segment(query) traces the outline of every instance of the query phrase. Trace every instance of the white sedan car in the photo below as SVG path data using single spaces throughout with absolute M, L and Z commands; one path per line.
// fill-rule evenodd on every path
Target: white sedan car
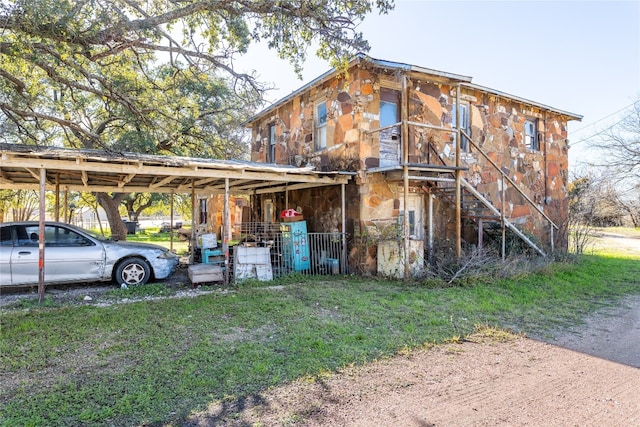
M 167 277 L 173 272 L 179 261 L 177 256 L 164 247 L 151 244 L 110 240 L 89 231 L 68 224 L 53 222 L 46 222 L 44 230 L 45 247 L 44 270 L 46 284 L 94 282 L 99 281 L 114 281 L 118 284 L 133 285 L 143 284 L 152 278 L 163 279 Z M 18 286 L 38 284 L 39 272 L 39 222 L 10 222 L 0 224 L 0 286 Z

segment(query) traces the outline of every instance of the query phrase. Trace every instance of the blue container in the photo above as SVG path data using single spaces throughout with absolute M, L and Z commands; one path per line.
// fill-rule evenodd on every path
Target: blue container
M 310 254 L 306 221 L 281 223 L 282 240 L 283 244 L 283 250 L 284 266 L 294 271 L 302 271 L 310 269 Z

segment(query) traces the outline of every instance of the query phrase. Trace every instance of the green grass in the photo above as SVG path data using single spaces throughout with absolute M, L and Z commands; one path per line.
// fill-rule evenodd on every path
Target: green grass
M 441 343 L 471 333 L 478 324 L 506 328 L 540 337 L 552 335 L 557 329 L 579 321 L 588 312 L 618 303 L 626 295 L 640 293 L 640 262 L 636 257 L 584 256 L 575 264 L 554 263 L 538 273 L 513 279 L 460 287 L 443 287 L 359 278 L 319 279 L 287 278 L 278 283 L 242 286 L 231 292 L 210 294 L 191 298 L 157 300 L 107 306 L 28 307 L 22 310 L 8 311 L 1 315 L 0 366 L 0 426 L 181 425 L 191 412 L 205 408 L 209 402 L 219 400 L 240 402 L 263 390 L 306 375 L 315 376 L 350 364 L 361 364 L 431 343 Z M 163 294 L 162 285 L 150 285 L 133 290 L 113 290 L 113 296 L 122 297 Z
M 169 232 L 160 233 L 157 228 L 155 229 L 151 228 L 136 233 L 136 234 L 127 235 L 127 241 L 138 242 L 151 243 L 170 248 L 171 244 L 171 236 Z M 179 240 L 175 234 L 173 240 L 173 249 L 177 254 L 182 255 L 186 254 L 188 251 L 189 245 L 187 241 Z

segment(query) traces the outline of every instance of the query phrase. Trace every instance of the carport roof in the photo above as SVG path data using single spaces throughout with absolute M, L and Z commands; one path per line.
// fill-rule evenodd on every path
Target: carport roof
M 193 186 L 195 192 L 201 194 L 225 193 L 225 180 L 229 178 L 229 192 L 235 194 L 260 194 L 347 183 L 352 173 L 344 172 L 318 172 L 311 167 L 299 168 L 291 166 L 259 163 L 236 160 L 224 160 L 110 152 L 97 150 L 44 147 L 10 144 L 0 144 L 0 189 L 38 189 L 40 185 L 40 169 L 46 169 L 46 190 L 59 190 L 106 192 L 125 192 L 190 193 Z

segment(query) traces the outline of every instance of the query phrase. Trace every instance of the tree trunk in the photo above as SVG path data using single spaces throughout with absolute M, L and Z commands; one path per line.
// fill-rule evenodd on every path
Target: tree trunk
M 151 206 L 152 206 L 153 202 L 150 198 L 146 203 L 138 207 L 134 212 L 134 216 L 133 221 L 138 222 L 140 216 L 143 211 Z
M 119 206 L 126 195 L 126 193 L 116 193 L 111 196 L 107 193 L 99 192 L 101 193 L 94 193 L 98 202 L 106 212 L 108 222 L 109 222 L 112 234 L 112 239 L 117 240 L 126 240 L 127 236 L 127 229 L 124 223 L 121 219 L 119 211 Z

